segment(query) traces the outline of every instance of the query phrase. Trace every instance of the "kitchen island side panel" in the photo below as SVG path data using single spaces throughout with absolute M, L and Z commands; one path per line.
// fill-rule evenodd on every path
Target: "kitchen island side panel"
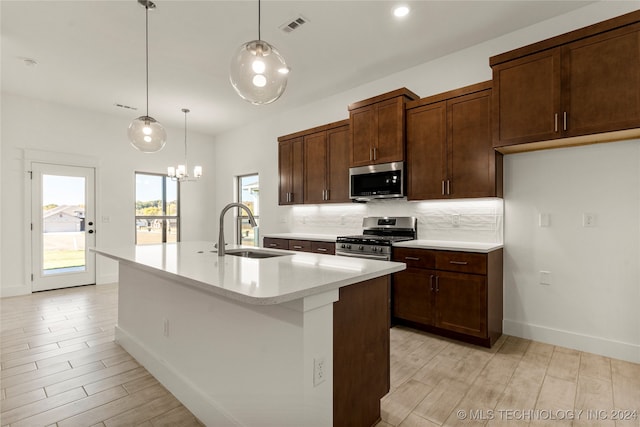
M 120 262 L 119 312 L 116 336 L 119 343 L 143 365 L 206 425 L 225 426 L 328 426 L 332 425 L 333 368 L 332 363 L 333 303 L 338 297 L 338 291 L 276 305 L 251 305 L 214 295 L 141 270 Z M 314 359 L 324 359 L 325 379 L 314 387 L 313 380 Z

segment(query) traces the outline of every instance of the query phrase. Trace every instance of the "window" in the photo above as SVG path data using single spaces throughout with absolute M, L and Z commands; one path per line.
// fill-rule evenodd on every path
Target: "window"
M 259 178 L 258 174 L 251 174 L 237 177 L 237 200 L 248 207 L 251 211 L 259 225 Z M 258 235 L 255 229 L 251 227 L 246 212 L 238 207 L 236 215 L 236 243 L 248 246 L 259 246 Z
M 179 192 L 178 183 L 163 175 L 136 172 L 136 193 L 135 216 L 136 244 L 140 245 L 179 241 L 180 232 L 179 227 Z

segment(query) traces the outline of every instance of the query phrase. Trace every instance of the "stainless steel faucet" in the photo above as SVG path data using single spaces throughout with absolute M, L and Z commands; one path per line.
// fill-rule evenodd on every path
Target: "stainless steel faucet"
M 220 216 L 220 221 L 219 236 L 217 248 L 219 257 L 225 255 L 225 250 L 224 227 L 224 216 L 227 211 L 233 207 L 237 207 L 243 209 L 247 212 L 250 224 L 254 227 L 257 227 L 257 224 L 253 215 L 250 210 L 246 205 L 239 203 L 230 203 L 222 209 Z

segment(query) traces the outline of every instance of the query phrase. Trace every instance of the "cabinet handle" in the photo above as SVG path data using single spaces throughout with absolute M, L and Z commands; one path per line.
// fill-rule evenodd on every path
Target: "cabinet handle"
M 294 245 L 293 248 L 296 249 L 302 249 L 302 246 L 296 245 Z
M 326 199 L 325 200 L 329 201 L 330 199 L 330 190 L 328 189 L 325 190 L 326 195 Z
M 279 246 L 275 243 L 271 243 L 267 246 L 272 247 L 276 247 Z
M 461 265 L 466 265 L 469 263 L 465 261 L 449 261 L 450 264 Z
M 434 275 L 430 275 L 430 279 L 429 281 L 430 285 L 430 289 L 433 293 L 434 289 L 433 283 Z
M 442 180 L 442 195 L 443 195 L 447 194 L 445 192 L 445 180 Z
M 328 250 L 325 248 L 317 248 L 317 251 L 321 252 L 325 252 Z
M 374 160 L 373 159 L 373 150 L 374 149 L 370 148 L 370 161 Z
M 373 160 L 377 160 L 377 149 L 375 146 L 373 149 Z
M 566 110 L 563 114 L 563 130 L 566 131 L 567 129 L 567 114 Z
M 435 276 L 435 289 L 436 293 L 439 292 L 439 276 Z
M 447 193 L 445 194 L 449 195 L 451 194 L 450 189 L 450 180 L 446 180 L 447 186 L 446 184 L 447 189 Z
M 405 260 L 418 261 L 421 259 L 419 257 L 415 257 L 405 256 Z
M 558 132 L 558 113 L 555 113 L 554 116 L 554 132 Z

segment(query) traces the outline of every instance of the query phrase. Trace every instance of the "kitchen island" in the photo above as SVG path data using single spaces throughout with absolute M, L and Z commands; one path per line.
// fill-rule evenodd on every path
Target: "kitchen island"
M 161 382 L 207 426 L 371 426 L 379 417 L 379 400 L 389 389 L 389 300 L 390 274 L 405 269 L 405 264 L 315 254 L 273 250 L 263 251 L 283 256 L 255 259 L 231 255 L 218 257 L 212 242 L 185 242 L 180 243 L 93 250 L 119 262 L 119 308 L 116 340 Z

